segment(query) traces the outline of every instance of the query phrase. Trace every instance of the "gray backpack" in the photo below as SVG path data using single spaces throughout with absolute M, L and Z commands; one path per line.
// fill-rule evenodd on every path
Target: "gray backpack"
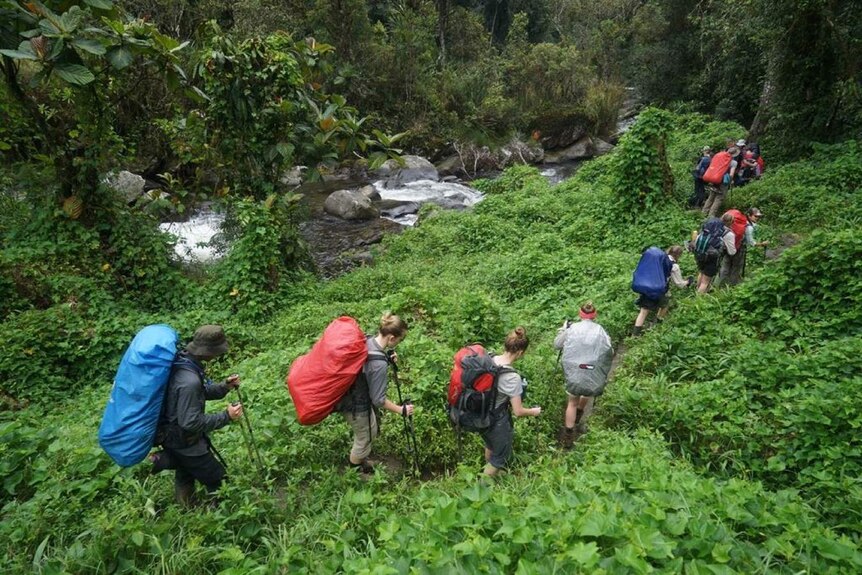
M 562 362 L 566 383 L 566 391 L 572 395 L 597 396 L 602 394 L 607 383 L 613 356 L 613 349 L 609 337 L 603 328 L 592 321 L 580 321 L 567 328 L 562 354 Z

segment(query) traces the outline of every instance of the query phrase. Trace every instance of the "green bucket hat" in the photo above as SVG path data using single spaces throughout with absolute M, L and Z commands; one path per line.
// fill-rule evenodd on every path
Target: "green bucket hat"
M 228 343 L 223 328 L 219 325 L 205 325 L 198 328 L 194 335 L 193 340 L 186 347 L 186 351 L 193 355 L 201 357 L 214 357 L 222 355 L 228 351 Z

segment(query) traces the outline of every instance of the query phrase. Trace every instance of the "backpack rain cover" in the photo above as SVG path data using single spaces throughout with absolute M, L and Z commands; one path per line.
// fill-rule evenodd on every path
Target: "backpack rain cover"
M 166 388 L 176 353 L 178 336 L 175 330 L 165 324 L 146 326 L 135 336 L 120 363 L 98 433 L 99 444 L 118 465 L 127 467 L 142 461 L 153 446 Z
M 650 247 L 643 254 L 633 274 L 631 286 L 632 290 L 650 299 L 658 300 L 666 293 L 668 280 L 673 265 L 668 255 L 658 247 Z
M 727 151 L 722 151 L 715 154 L 712 159 L 708 168 L 702 178 L 704 182 L 711 184 L 717 185 L 722 183 L 724 176 L 728 171 L 731 164 L 732 158 Z
M 572 395 L 597 396 L 602 394 L 606 385 L 613 357 L 613 350 L 609 336 L 601 326 L 592 321 L 580 321 L 567 328 L 562 354 L 562 362 L 566 383 L 566 391 Z
M 295 405 L 300 425 L 312 425 L 320 422 L 328 416 L 356 379 L 362 369 L 368 355 L 366 338 L 355 319 L 346 316 L 342 316 L 331 322 L 309 353 L 299 357 L 292 364 L 286 381 L 286 385 Z

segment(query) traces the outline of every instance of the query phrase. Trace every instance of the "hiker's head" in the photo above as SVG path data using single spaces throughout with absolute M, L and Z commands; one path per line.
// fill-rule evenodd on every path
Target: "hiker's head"
M 228 351 L 228 343 L 223 328 L 219 325 L 203 325 L 196 330 L 192 340 L 186 347 L 186 352 L 200 360 L 206 361 L 222 355 Z
M 759 221 L 759 220 L 763 215 L 759 209 L 755 207 L 750 207 L 746 212 L 747 218 L 755 222 Z
M 741 149 L 745 147 L 746 146 L 746 142 L 744 139 L 740 139 L 734 144 Z
M 529 345 L 529 341 L 527 337 L 525 327 L 519 326 L 509 333 L 504 342 L 504 348 L 506 352 L 519 357 L 525 353 Z
M 583 320 L 592 320 L 596 318 L 597 312 L 596 308 L 590 300 L 581 306 L 579 310 L 579 317 Z
M 667 249 L 666 253 L 676 261 L 682 256 L 683 252 L 683 247 L 678 245 L 673 245 Z
M 740 152 L 740 148 L 735 146 L 732 146 L 726 150 L 731 157 L 735 157 L 738 156 Z
M 385 347 L 394 347 L 403 340 L 407 333 L 408 329 L 406 322 L 396 315 L 387 312 L 382 315 L 380 321 L 379 330 L 379 334 L 383 339 L 385 343 Z
M 728 227 L 732 225 L 734 219 L 732 214 L 728 212 L 727 212 L 722 215 L 721 220 L 724 225 Z
M 707 155 L 711 154 L 711 150 L 710 146 L 704 146 L 702 149 L 702 154 Z

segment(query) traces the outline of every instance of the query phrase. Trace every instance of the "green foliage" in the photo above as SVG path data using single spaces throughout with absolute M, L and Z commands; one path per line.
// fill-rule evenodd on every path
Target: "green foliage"
M 672 125 L 669 113 L 659 109 L 651 108 L 642 112 L 634 126 L 624 135 L 619 144 L 614 167 L 614 177 L 611 184 L 617 194 L 622 212 L 628 212 L 631 218 L 637 219 L 643 211 L 652 210 L 663 205 L 673 190 L 673 177 L 668 164 L 666 148 L 668 135 Z

